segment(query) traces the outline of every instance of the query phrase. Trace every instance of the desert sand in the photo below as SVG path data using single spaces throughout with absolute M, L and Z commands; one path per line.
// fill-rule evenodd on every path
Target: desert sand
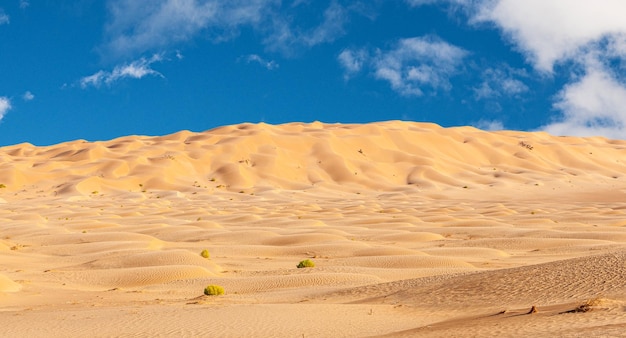
M 75 141 L 44 147 L 22 144 L 0 148 L 0 335 L 10 337 L 200 336 L 213 337 L 413 337 L 626 336 L 626 141 L 597 138 L 554 137 L 549 134 L 506 131 L 488 132 L 469 127 L 445 128 L 432 124 L 393 121 L 367 124 L 290 123 L 281 125 L 245 124 L 222 127 L 200 133 L 185 131 L 162 137 L 130 136 L 102 142 Z M 211 283 L 225 287 L 225 295 L 205 296 L 202 290 Z M 312 259 L 316 267 L 297 269 L 296 265 L 303 259 Z M 206 248 L 210 258 L 199 255 Z

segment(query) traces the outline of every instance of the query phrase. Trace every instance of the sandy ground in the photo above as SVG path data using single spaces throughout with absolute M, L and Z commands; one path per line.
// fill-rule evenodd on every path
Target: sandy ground
M 24 144 L 0 148 L 0 335 L 16 337 L 195 336 L 246 337 L 315 337 L 418 336 L 423 337 L 626 336 L 626 142 L 599 138 L 554 137 L 544 133 L 486 132 L 467 127 L 446 129 L 428 123 L 386 122 L 365 125 L 313 124 L 241 124 L 198 133 L 185 131 L 162 137 L 126 137 L 104 142 L 76 141 L 42 148 Z M 203 296 L 205 285 L 223 285 L 224 296 Z M 316 267 L 299 269 L 295 266 L 303 259 L 315 261 Z M 208 259 L 199 254 L 205 248 L 211 253 Z

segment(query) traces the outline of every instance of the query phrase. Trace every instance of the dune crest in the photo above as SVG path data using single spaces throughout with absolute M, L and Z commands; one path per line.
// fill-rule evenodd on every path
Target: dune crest
M 608 181 L 623 178 L 624 164 L 621 158 L 626 142 L 595 138 L 556 137 L 541 133 L 504 132 L 486 132 L 469 127 L 445 128 L 430 124 L 393 121 L 361 125 L 310 123 L 293 123 L 281 125 L 247 124 L 223 127 L 200 133 L 186 131 L 160 137 L 125 137 L 103 142 L 74 141 L 46 147 L 23 144 L 1 148 L 0 178 L 8 191 L 18 191 L 26 186 L 34 186 L 47 193 L 88 195 L 97 192 L 138 191 L 146 189 L 189 191 L 195 187 L 221 188 L 233 191 L 263 187 L 287 189 L 305 189 L 319 185 L 343 189 L 347 186 L 365 189 L 394 190 L 409 186 L 425 189 L 445 189 L 450 187 L 489 186 L 512 183 L 521 184 L 541 184 L 545 175 L 564 181 Z
M 184 131 L 159 137 L 129 136 L 101 142 L 74 141 L 45 147 L 22 144 L 0 148 L 0 316 L 7 336 L 346 336 L 463 336 L 576 335 L 620 336 L 626 323 L 626 141 L 592 138 L 556 137 L 544 133 L 488 132 L 469 127 L 443 128 L 434 124 L 391 121 L 366 124 L 287 123 L 282 125 L 248 124 L 225 126 L 199 133 Z M 222 286 L 226 294 L 212 297 L 202 292 L 209 285 Z M 315 266 L 297 268 L 306 259 Z

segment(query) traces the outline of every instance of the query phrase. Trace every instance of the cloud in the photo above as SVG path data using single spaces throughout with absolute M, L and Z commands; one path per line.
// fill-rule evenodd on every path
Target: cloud
M 576 82 L 567 85 L 557 96 L 557 100 L 554 107 L 563 113 L 559 120 L 540 128 L 555 135 L 593 136 L 601 135 L 612 138 L 626 139 L 626 84 L 620 82 L 606 69 L 601 65 L 588 66 L 586 74 Z
M 529 90 L 528 86 L 515 77 L 525 77 L 527 76 L 524 70 L 517 70 L 507 66 L 501 66 L 503 67 L 491 68 L 484 70 L 481 76 L 484 81 L 477 87 L 473 88 L 476 100 L 498 98 L 503 96 L 510 97 L 515 97 Z
M 222 1 L 214 0 L 208 1 L 184 0 L 112 0 L 108 7 L 110 18 L 105 30 L 108 39 L 105 48 L 108 52 L 119 55 L 131 55 L 165 47 L 181 42 L 189 40 L 201 32 L 211 29 L 223 31 L 225 35 L 233 34 L 231 31 L 242 25 L 254 25 L 262 19 L 268 9 L 280 1 L 274 0 L 244 0 Z
M 25 101 L 30 101 L 34 99 L 36 97 L 30 91 L 26 91 L 22 96 L 22 99 Z
M 362 50 L 345 50 L 339 55 L 338 60 L 345 70 L 347 75 L 354 73 L 364 67 L 365 62 L 374 77 L 380 80 L 387 81 L 395 91 L 404 96 L 421 96 L 425 88 L 449 90 L 451 86 L 449 79 L 456 71 L 462 60 L 468 53 L 464 50 L 435 37 L 427 36 L 401 39 L 391 48 L 387 50 L 378 49 L 371 53 L 367 53 Z
M 345 70 L 345 78 L 347 79 L 351 76 L 361 71 L 363 67 L 369 56 L 367 50 L 361 49 L 355 50 L 345 49 L 339 54 L 337 58 L 340 64 Z
M 268 61 L 256 54 L 251 54 L 244 57 L 247 63 L 249 63 L 254 62 L 259 64 L 269 70 L 273 70 L 279 68 L 279 64 L 274 61 L 275 60 Z
M 599 0 L 595 1 L 581 0 L 554 0 L 550 1 L 540 0 L 501 0 L 497 1 L 483 1 L 479 13 L 474 19 L 478 21 L 489 21 L 495 23 L 517 46 L 526 56 L 528 61 L 541 71 L 551 72 L 555 63 L 570 59 L 577 59 L 581 53 L 585 54 L 587 50 L 600 48 L 598 43 L 605 39 L 612 40 L 626 34 L 626 22 L 624 15 L 626 11 L 626 2 L 622 0 Z
M 504 35 L 537 71 L 543 74 L 552 75 L 556 69 L 560 72 L 569 72 L 570 82 L 562 88 L 555 97 L 554 108 L 561 113 L 555 121 L 541 128 L 553 134 L 582 136 L 597 135 L 619 138 L 626 138 L 625 128 L 626 122 L 626 88 L 624 70 L 626 66 L 626 21 L 623 16 L 626 11 L 626 2 L 621 0 L 600 0 L 596 1 L 576 0 L 555 0 L 551 1 L 537 0 L 484 0 L 473 4 L 476 13 L 470 21 L 477 23 L 492 23 L 504 33 Z
M 127 57 L 170 48 L 198 37 L 207 38 L 214 42 L 220 42 L 235 38 L 243 28 L 250 28 L 255 30 L 268 50 L 289 55 L 320 44 L 332 42 L 345 34 L 345 28 L 351 13 L 362 10 L 359 6 L 352 4 L 346 7 L 334 0 L 325 8 L 323 13 L 311 12 L 316 8 L 308 3 L 283 4 L 281 0 L 235 0 L 231 1 L 215 0 L 110 0 L 108 7 L 109 18 L 105 27 L 105 40 L 100 48 L 103 54 L 112 57 Z M 321 16 L 321 20 L 306 27 L 301 26 L 300 22 L 311 22 L 310 18 Z
M 85 88 L 89 86 L 99 87 L 103 84 L 109 85 L 121 79 L 128 78 L 140 79 L 145 76 L 149 75 L 163 77 L 163 75 L 150 67 L 152 63 L 162 61 L 162 56 L 159 54 L 155 54 L 149 59 L 143 58 L 134 61 L 128 64 L 117 66 L 110 72 L 101 70 L 89 76 L 84 77 L 79 81 L 82 88 Z
M 320 44 L 332 42 L 345 34 L 345 26 L 349 20 L 350 10 L 333 0 L 323 13 L 323 20 L 315 26 L 307 28 L 300 27 L 293 24 L 293 16 L 286 13 L 273 12 L 268 23 L 269 28 L 263 29 L 266 36 L 262 41 L 270 51 L 280 52 L 286 55 L 290 55 L 299 50 L 306 48 L 310 48 Z M 305 7 L 301 3 L 299 7 Z M 311 13 L 306 12 L 310 17 Z
M 376 78 L 388 81 L 394 89 L 404 95 L 422 95 L 421 87 L 427 86 L 435 89 L 440 88 L 447 90 L 451 88 L 449 77 L 455 72 L 456 68 L 467 54 L 465 50 L 433 37 L 415 37 L 400 40 L 394 49 L 386 51 L 379 51 L 374 64 L 374 73 Z
M 348 15 L 347 11 L 344 7 L 333 1 L 325 11 L 324 14 L 324 20 L 316 27 L 308 33 L 303 35 L 302 39 L 305 45 L 310 46 L 314 46 L 323 43 L 334 41 L 336 38 L 345 34 L 344 26 L 348 19 Z
M 20 0 L 19 3 L 19 7 L 22 9 L 24 9 L 30 6 L 30 5 L 29 1 L 25 0 Z
M 11 23 L 10 22 L 10 19 L 8 15 L 4 13 L 4 11 L 1 7 L 0 9 L 0 25 L 7 24 Z
M 474 126 L 479 129 L 489 131 L 493 131 L 504 130 L 504 126 L 502 122 L 503 121 L 495 120 L 486 120 L 482 119 L 477 122 L 473 123 Z
M 0 97 L 0 119 L 1 121 L 6 114 L 11 108 L 11 104 L 10 100 L 6 97 Z

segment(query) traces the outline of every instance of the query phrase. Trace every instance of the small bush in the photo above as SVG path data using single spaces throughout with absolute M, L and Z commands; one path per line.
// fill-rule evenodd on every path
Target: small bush
M 314 262 L 308 259 L 301 261 L 297 266 L 297 268 L 311 268 L 315 266 Z
M 210 259 L 210 254 L 208 250 L 205 249 L 199 254 L 203 257 L 208 259 L 209 257 Z
M 224 289 L 222 286 L 216 285 L 208 285 L 204 290 L 204 294 L 208 296 L 215 295 L 223 295 L 224 293 Z
M 6 185 L 4 184 L 0 184 L 0 188 L 6 188 Z

